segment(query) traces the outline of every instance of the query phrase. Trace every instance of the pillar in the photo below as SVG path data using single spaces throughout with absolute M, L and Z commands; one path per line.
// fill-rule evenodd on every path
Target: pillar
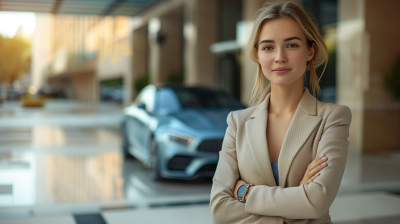
M 400 15 L 398 11 L 400 7 L 400 1 L 386 0 L 379 1 L 365 0 L 365 30 L 368 35 L 367 44 L 364 51 L 369 51 L 368 57 L 363 62 L 363 66 L 367 66 L 367 74 L 362 76 L 364 85 L 364 95 L 363 138 L 363 152 L 384 155 L 392 153 L 400 153 L 400 100 L 396 100 L 388 92 L 384 86 L 384 80 L 386 75 L 393 72 L 397 60 L 400 60 L 400 45 L 396 44 L 400 37 L 400 30 L 397 25 L 400 21 Z
M 189 0 L 185 2 L 184 37 L 185 44 L 184 53 L 184 59 L 185 67 L 184 65 L 185 84 L 190 85 L 200 85 L 213 87 L 215 82 L 216 64 L 216 57 L 210 50 L 210 45 L 217 42 L 218 16 L 218 0 Z
M 150 75 L 148 73 L 148 31 L 147 26 L 143 26 L 143 27 L 133 31 L 132 44 L 132 80 L 130 86 L 132 90 L 133 88 L 133 98 L 137 97 L 138 91 L 134 89 L 135 81 L 144 76 Z
M 150 65 L 149 69 L 150 73 L 150 83 L 163 83 L 167 81 L 171 74 L 178 73 L 182 73 L 182 65 L 183 57 L 182 53 L 183 31 L 183 8 L 179 8 L 162 16 L 151 18 L 149 22 L 149 48 L 150 52 L 149 59 Z
M 242 68 L 241 75 L 242 75 L 241 80 L 242 80 L 241 85 L 241 97 L 240 101 L 245 105 L 248 105 L 251 93 L 254 83 L 256 75 L 256 70 L 257 66 L 250 58 L 247 52 L 247 43 L 249 36 L 245 36 L 243 39 L 242 57 L 241 62 L 242 63 L 241 70 Z M 243 0 L 243 17 L 245 33 L 250 34 L 253 26 L 253 20 L 255 15 L 257 11 L 265 2 L 265 0 Z M 266 83 L 269 80 L 264 79 Z

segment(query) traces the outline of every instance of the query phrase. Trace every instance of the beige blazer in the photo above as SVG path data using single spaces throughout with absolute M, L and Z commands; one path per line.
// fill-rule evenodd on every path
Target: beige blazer
M 329 209 L 337 194 L 345 168 L 348 146 L 349 128 L 352 116 L 350 109 L 346 106 L 320 102 L 309 93 L 308 88 L 305 89 L 285 136 L 278 160 L 279 180 L 279 186 L 276 185 L 269 157 L 266 135 L 267 119 L 267 108 L 270 97 L 269 93 L 260 105 L 241 110 L 230 112 L 227 118 L 228 127 L 224 138 L 219 160 L 213 180 L 211 194 L 210 207 L 214 223 L 266 223 L 270 224 L 295 223 L 331 223 Z M 320 175 L 311 184 L 299 186 L 307 168 L 314 158 L 323 154 L 328 158 L 328 166 L 320 171 Z M 238 178 L 255 185 L 249 195 L 246 203 L 241 203 L 233 198 L 233 190 Z

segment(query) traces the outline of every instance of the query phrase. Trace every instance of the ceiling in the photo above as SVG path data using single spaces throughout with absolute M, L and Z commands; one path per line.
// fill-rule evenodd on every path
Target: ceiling
M 108 15 L 114 15 L 133 16 L 145 10 L 145 9 L 163 0 L 0 0 L 0 11 L 7 11 L 30 12 L 42 13 L 65 14 L 74 14 L 97 15 L 103 16 Z

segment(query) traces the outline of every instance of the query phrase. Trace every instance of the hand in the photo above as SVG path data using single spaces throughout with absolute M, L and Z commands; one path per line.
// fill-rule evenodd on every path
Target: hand
M 322 155 L 322 156 L 315 158 L 308 166 L 304 176 L 301 182 L 300 181 L 300 186 L 304 184 L 308 184 L 314 180 L 320 175 L 319 172 L 321 170 L 327 166 L 327 163 L 326 163 L 328 159 Z

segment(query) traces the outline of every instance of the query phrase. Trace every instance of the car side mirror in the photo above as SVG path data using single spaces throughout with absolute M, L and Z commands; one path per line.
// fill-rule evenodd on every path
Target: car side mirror
M 146 105 L 143 103 L 139 103 L 137 106 L 137 107 L 142 109 L 145 110 L 146 110 Z

